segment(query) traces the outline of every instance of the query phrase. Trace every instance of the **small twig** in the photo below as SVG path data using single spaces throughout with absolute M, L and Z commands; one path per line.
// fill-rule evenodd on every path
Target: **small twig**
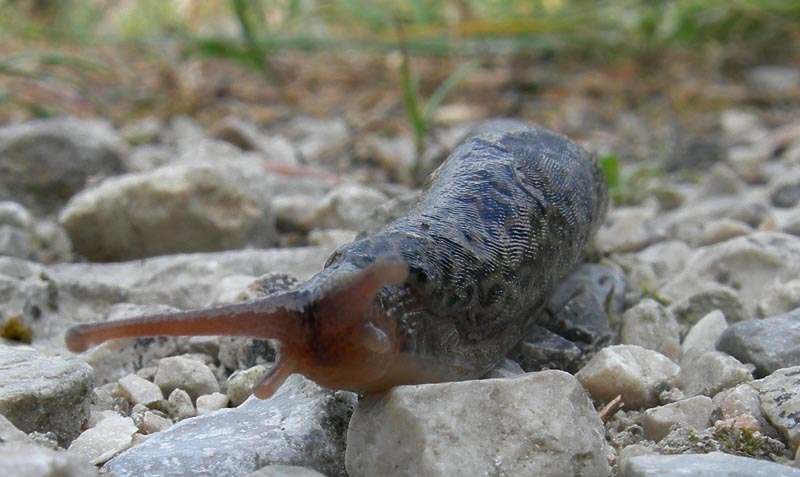
M 624 407 L 624 403 L 621 395 L 619 395 L 605 405 L 598 413 L 599 416 L 604 423 L 611 419 L 611 417 Z

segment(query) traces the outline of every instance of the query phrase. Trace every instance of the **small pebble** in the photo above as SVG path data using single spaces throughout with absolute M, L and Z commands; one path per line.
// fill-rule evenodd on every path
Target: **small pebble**
M 800 332 L 800 308 L 786 314 L 758 320 L 751 320 L 734 324 L 722 333 L 717 344 L 717 348 L 733 356 L 742 362 L 755 364 L 756 369 L 755 376 L 764 376 L 782 368 L 800 365 Z
M 205 414 L 227 407 L 229 399 L 227 395 L 217 392 L 215 393 L 199 396 L 196 403 L 197 413 L 199 415 Z
M 718 392 L 744 382 L 752 380 L 750 368 L 726 353 L 697 349 L 690 349 L 682 358 L 680 363 L 681 369 L 679 377 L 680 388 L 689 396 L 703 395 L 712 397 Z
M 257 365 L 248 369 L 235 371 L 227 380 L 227 393 L 232 405 L 237 406 L 244 402 L 251 394 L 254 384 L 269 371 L 270 367 L 263 365 Z
M 147 405 L 157 401 L 163 400 L 164 396 L 160 388 L 155 384 L 134 374 L 131 374 L 118 380 L 123 396 L 130 401 L 133 405 L 140 404 Z
M 160 359 L 155 377 L 155 383 L 166 395 L 179 388 L 184 390 L 194 399 L 201 395 L 219 392 L 219 384 L 212 371 L 204 364 L 196 360 L 181 356 Z
M 707 454 L 661 455 L 643 455 L 632 457 L 627 462 L 621 477 L 683 477 L 687 476 L 704 477 L 800 477 L 800 469 L 794 469 L 788 466 L 762 460 L 731 455 L 719 452 L 714 452 Z
M 645 299 L 626 311 L 621 317 L 620 344 L 635 345 L 661 353 L 674 361 L 678 360 L 680 349 L 680 341 L 678 324 L 671 312 L 653 299 Z
M 606 403 L 621 394 L 626 409 L 633 410 L 651 407 L 658 404 L 658 388 L 665 385 L 675 386 L 681 368 L 662 354 L 633 345 L 617 345 L 602 349 L 575 375 L 595 400 Z
M 139 430 L 145 434 L 150 434 L 163 431 L 169 428 L 172 424 L 171 420 L 153 411 L 146 411 L 143 415 Z
M 648 409 L 642 414 L 642 424 L 645 438 L 658 442 L 669 433 L 673 426 L 684 427 L 697 430 L 703 430 L 711 425 L 711 418 L 714 407 L 712 400 L 706 396 L 697 396 L 674 403 Z
M 171 417 L 178 421 L 196 416 L 196 411 L 191 398 L 187 392 L 182 389 L 174 389 L 167 399 L 171 406 Z
M 81 455 L 92 464 L 96 465 L 104 463 L 117 454 L 131 446 L 133 442 L 133 436 L 138 430 L 131 418 L 119 416 L 110 411 L 105 411 L 113 414 L 97 422 L 96 426 L 86 430 L 72 442 L 68 449 L 68 453 Z
M 722 333 L 728 326 L 727 322 L 723 313 L 718 310 L 714 310 L 702 318 L 693 326 L 689 330 L 681 344 L 681 353 L 685 354 L 689 349 L 716 350 L 716 341 Z

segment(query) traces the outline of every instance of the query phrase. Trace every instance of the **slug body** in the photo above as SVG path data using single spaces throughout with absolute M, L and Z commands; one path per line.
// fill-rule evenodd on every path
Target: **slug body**
M 553 285 L 577 263 L 587 242 L 602 220 L 607 206 L 606 186 L 601 172 L 589 154 L 566 137 L 511 120 L 493 120 L 478 128 L 428 179 L 421 197 L 409 214 L 389 224 L 374 234 L 338 248 L 329 258 L 323 270 L 295 289 L 255 300 L 199 310 L 77 326 L 67 331 L 66 342 L 71 351 L 81 351 L 98 342 L 120 337 L 170 335 L 232 335 L 279 340 L 281 353 L 274 367 L 253 389 L 257 397 L 269 397 L 291 373 L 300 373 L 326 387 L 364 392 L 380 391 L 396 385 L 477 378 L 492 368 L 530 330 Z

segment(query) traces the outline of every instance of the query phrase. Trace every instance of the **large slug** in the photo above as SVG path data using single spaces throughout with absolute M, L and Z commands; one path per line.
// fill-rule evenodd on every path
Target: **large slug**
M 66 331 L 67 348 L 78 353 L 97 343 L 114 338 L 165 335 L 233 335 L 277 340 L 280 344 L 278 361 L 253 389 L 259 398 L 270 397 L 290 374 L 299 373 L 325 387 L 366 393 L 387 389 L 396 385 L 471 379 L 485 374 L 524 336 L 534 322 L 552 286 L 576 264 L 587 241 L 599 225 L 607 207 L 606 184 L 599 169 L 588 153 L 568 138 L 512 120 L 492 120 L 479 127 L 427 180 L 422 196 L 409 214 L 391 223 L 374 234 L 336 249 L 320 272 L 292 290 L 254 300 L 197 310 L 75 326 Z

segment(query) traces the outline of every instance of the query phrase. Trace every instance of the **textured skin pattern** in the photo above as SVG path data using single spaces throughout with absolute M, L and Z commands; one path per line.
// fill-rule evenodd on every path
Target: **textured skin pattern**
M 409 265 L 409 278 L 403 286 L 386 287 L 378 294 L 377 303 L 380 312 L 398 321 L 402 352 L 443 363 L 451 370 L 445 379 L 465 379 L 479 376 L 489 370 L 530 330 L 553 285 L 577 263 L 584 247 L 602 220 L 608 203 L 604 176 L 587 152 L 566 137 L 512 120 L 495 120 L 484 124 L 432 174 L 418 203 L 408 215 L 391 223 L 373 235 L 340 247 L 329 259 L 325 270 L 302 286 L 310 295 L 325 291 L 339 273 L 356 270 L 385 255 L 400 256 Z

